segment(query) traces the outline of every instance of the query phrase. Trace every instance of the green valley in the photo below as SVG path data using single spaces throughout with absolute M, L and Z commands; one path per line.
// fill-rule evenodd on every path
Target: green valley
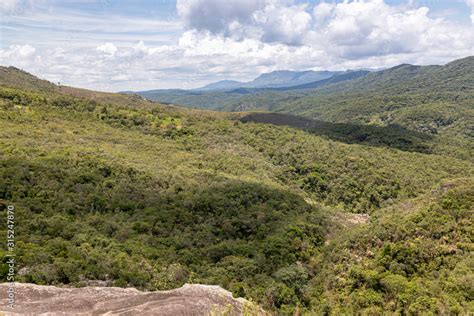
M 187 283 L 217 284 L 275 314 L 383 314 L 468 314 L 474 311 L 472 292 L 474 180 L 472 157 L 472 70 L 472 57 L 447 66 L 422 68 L 402 67 L 322 87 L 294 101 L 262 108 L 303 115 L 212 111 L 169 106 L 148 101 L 136 95 L 103 93 L 51 84 L 12 67 L 1 69 L 0 86 L 0 203 L 16 206 L 18 281 L 81 287 L 100 282 L 112 286 L 157 290 L 172 289 Z M 390 75 L 400 79 L 405 71 L 417 73 L 414 89 L 402 94 Z M 261 92 L 267 99 L 288 91 Z M 0 277 L 5 281 L 8 265 L 3 261 Z M 449 66 L 456 80 L 444 76 Z

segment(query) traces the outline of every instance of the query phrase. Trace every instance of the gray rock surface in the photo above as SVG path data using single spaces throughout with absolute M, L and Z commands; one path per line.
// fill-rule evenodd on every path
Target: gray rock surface
M 0 315 L 142 315 L 162 315 L 166 316 L 195 315 L 265 315 L 264 311 L 243 298 L 233 298 L 231 293 L 218 286 L 193 284 L 186 284 L 180 288 L 166 291 L 148 292 L 142 292 L 132 288 L 101 287 L 65 288 L 50 286 L 42 286 L 33 284 L 15 283 L 15 305 L 14 310 L 7 309 L 6 298 L 8 284 L 0 284 L 0 291 L 2 295 L 2 304 L 0 308 Z

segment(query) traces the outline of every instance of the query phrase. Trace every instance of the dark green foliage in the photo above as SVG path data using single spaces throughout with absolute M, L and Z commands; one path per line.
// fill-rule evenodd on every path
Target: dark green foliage
M 278 125 L 284 125 L 305 130 L 316 135 L 325 136 L 331 139 L 351 144 L 355 143 L 374 146 L 393 147 L 401 150 L 427 153 L 431 152 L 428 144 L 432 137 L 428 135 L 411 131 L 396 125 L 392 125 L 385 127 L 352 124 L 346 123 L 333 123 L 308 119 L 287 114 L 275 113 L 252 113 L 245 116 L 241 119 L 244 122 L 249 122 L 264 123 Z
M 2 184 L 0 198 L 18 206 L 17 217 L 18 223 L 18 265 L 26 269 L 21 275 L 21 280 L 40 284 L 69 283 L 81 284 L 85 280 L 109 279 L 116 285 L 129 285 L 151 289 L 162 289 L 175 287 L 187 282 L 192 274 L 195 281 L 217 283 L 225 286 L 237 283 L 245 285 L 239 291 L 261 285 L 254 279 L 254 275 L 271 276 L 275 273 L 284 281 L 289 282 L 283 268 L 308 261 L 323 241 L 322 219 L 312 214 L 316 210 L 295 194 L 267 187 L 260 184 L 221 179 L 214 184 L 197 187 L 183 185 L 177 190 L 133 170 L 109 166 L 94 160 L 40 159 L 31 164 L 10 159 L 2 162 Z M 307 282 L 307 277 L 299 281 Z

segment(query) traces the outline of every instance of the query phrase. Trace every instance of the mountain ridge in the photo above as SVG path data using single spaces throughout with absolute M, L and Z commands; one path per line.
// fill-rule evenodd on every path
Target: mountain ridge
M 274 88 L 294 86 L 325 79 L 338 74 L 343 73 L 343 71 L 327 71 L 329 70 L 317 71 L 309 70 L 303 71 L 277 70 L 267 73 L 263 73 L 251 81 L 245 82 L 230 80 L 223 80 L 211 83 L 199 88 L 191 89 L 186 91 L 201 91 L 224 90 L 228 90 L 240 88 Z M 156 90 L 137 91 L 137 93 L 156 91 Z

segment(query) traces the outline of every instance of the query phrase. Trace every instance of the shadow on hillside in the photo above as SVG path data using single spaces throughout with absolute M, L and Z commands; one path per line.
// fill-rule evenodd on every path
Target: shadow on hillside
M 405 151 L 427 153 L 432 153 L 428 142 L 433 139 L 433 136 L 422 133 L 409 130 L 397 125 L 393 125 L 385 127 L 352 124 L 346 123 L 335 123 L 310 119 L 292 115 L 280 113 L 252 113 L 241 118 L 242 123 L 253 122 L 287 126 L 300 129 L 319 136 L 325 136 L 330 139 L 351 144 L 360 144 L 372 146 L 394 148 Z

